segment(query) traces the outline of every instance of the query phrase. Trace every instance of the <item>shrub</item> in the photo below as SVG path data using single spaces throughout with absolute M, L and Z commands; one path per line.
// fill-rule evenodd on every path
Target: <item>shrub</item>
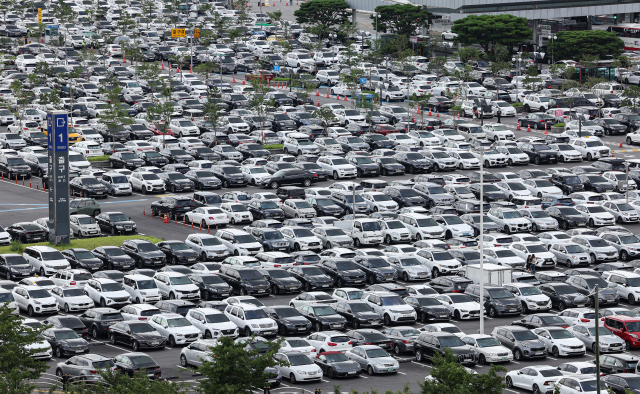
M 10 246 L 10 251 L 15 253 L 19 253 L 19 254 L 24 252 L 25 248 L 24 244 L 18 240 L 13 240 Z

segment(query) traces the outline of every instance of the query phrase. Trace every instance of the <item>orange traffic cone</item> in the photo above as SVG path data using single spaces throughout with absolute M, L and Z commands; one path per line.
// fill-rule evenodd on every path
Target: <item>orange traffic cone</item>
M 330 98 L 329 90 L 328 86 L 327 89 L 326 98 Z
M 520 123 L 519 121 L 517 124 L 517 126 L 516 130 L 521 130 Z
M 164 62 L 162 59 L 161 64 L 161 70 L 162 70 L 166 69 L 164 67 Z
M 233 73 L 233 76 L 232 83 L 236 83 L 235 77 L 235 73 Z
M 164 218 L 164 222 L 165 224 L 169 223 L 169 219 L 167 214 L 165 214 Z
M 439 111 L 437 111 L 436 116 L 437 117 L 439 117 Z
M 243 75 L 242 85 L 243 85 L 247 84 L 245 82 L 245 78 Z
M 531 132 L 531 129 L 529 124 L 527 127 L 527 132 Z
M 432 116 L 432 112 L 430 108 L 429 111 L 428 116 Z
M 180 73 L 179 65 L 177 65 L 177 68 L 176 73 Z
M 421 114 L 420 108 L 418 106 L 417 113 L 417 114 Z
M 123 63 L 126 63 L 126 56 L 124 52 L 123 53 Z
M 622 148 L 623 147 L 621 139 L 620 142 L 619 147 Z
M 346 94 L 344 96 L 344 101 L 348 101 Z
M 317 106 L 320 107 L 321 105 L 320 101 L 318 98 L 318 102 Z
M 320 96 L 319 93 L 319 89 L 317 88 L 316 96 Z
M 460 113 L 458 113 L 458 119 L 462 118 L 461 117 Z
M 547 126 L 545 123 L 545 130 L 544 135 L 547 135 L 548 133 Z
M 416 122 L 416 118 L 414 114 L 413 121 L 415 124 Z
M 336 96 L 337 101 L 338 100 L 340 100 L 340 97 L 338 93 Z

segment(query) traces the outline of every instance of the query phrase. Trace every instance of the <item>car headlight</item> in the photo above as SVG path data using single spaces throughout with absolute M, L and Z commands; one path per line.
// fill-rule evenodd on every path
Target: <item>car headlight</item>
M 303 370 L 297 370 L 295 371 L 301 375 L 307 375 L 307 372 Z
M 43 304 L 39 301 L 35 299 L 33 299 L 33 303 L 37 305 L 40 305 Z
M 124 226 L 120 225 L 116 225 L 116 228 L 119 229 L 124 229 Z

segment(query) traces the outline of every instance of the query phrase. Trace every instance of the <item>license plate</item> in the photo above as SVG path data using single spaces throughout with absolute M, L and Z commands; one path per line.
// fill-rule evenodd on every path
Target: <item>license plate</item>
M 329 287 L 329 285 L 322 285 L 323 288 L 325 288 Z
M 96 192 L 97 195 L 101 195 L 104 193 L 102 192 Z
M 389 370 L 387 371 L 392 371 L 395 369 L 391 367 L 387 369 Z
M 123 268 L 128 268 L 131 266 L 129 265 L 122 265 Z
M 514 312 L 517 310 L 515 309 L 509 309 L 509 312 Z
M 258 293 L 264 293 L 267 291 L 265 290 L 259 290 Z
M 502 357 L 502 361 L 508 361 L 508 357 Z
M 544 353 L 542 351 L 539 351 L 535 352 L 535 355 L 541 355 Z
M 354 371 L 350 372 L 348 372 L 348 375 L 354 375 L 357 373 Z
M 304 331 L 307 329 L 305 328 L 298 328 L 298 331 Z

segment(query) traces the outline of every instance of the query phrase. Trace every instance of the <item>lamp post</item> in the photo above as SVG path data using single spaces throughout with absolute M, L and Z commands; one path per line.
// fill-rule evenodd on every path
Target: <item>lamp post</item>
M 554 47 L 553 43 L 554 43 L 556 39 L 557 41 L 557 37 L 558 36 L 555 35 L 551 36 L 552 40 L 552 60 L 551 64 L 554 64 L 554 57 L 553 53 Z
M 516 93 L 516 104 L 518 101 L 518 86 L 517 86 L 519 79 L 516 79 L 515 87 Z M 512 62 L 516 63 L 516 59 L 514 56 L 512 59 Z M 519 68 L 518 70 L 518 75 L 519 73 Z
M 481 147 L 480 151 L 481 155 L 480 162 L 480 230 L 479 238 L 480 250 L 480 272 L 482 277 L 484 272 L 483 267 L 484 260 L 483 256 L 484 248 L 483 244 L 484 224 L 483 215 L 484 217 L 484 194 L 483 190 L 484 184 L 483 185 L 484 179 L 483 173 L 484 169 L 483 161 L 484 163 L 484 147 Z M 479 333 L 484 335 L 484 299 L 483 295 L 484 287 L 484 281 L 482 278 L 480 281 L 480 298 L 479 302 L 480 306 L 480 326 Z

